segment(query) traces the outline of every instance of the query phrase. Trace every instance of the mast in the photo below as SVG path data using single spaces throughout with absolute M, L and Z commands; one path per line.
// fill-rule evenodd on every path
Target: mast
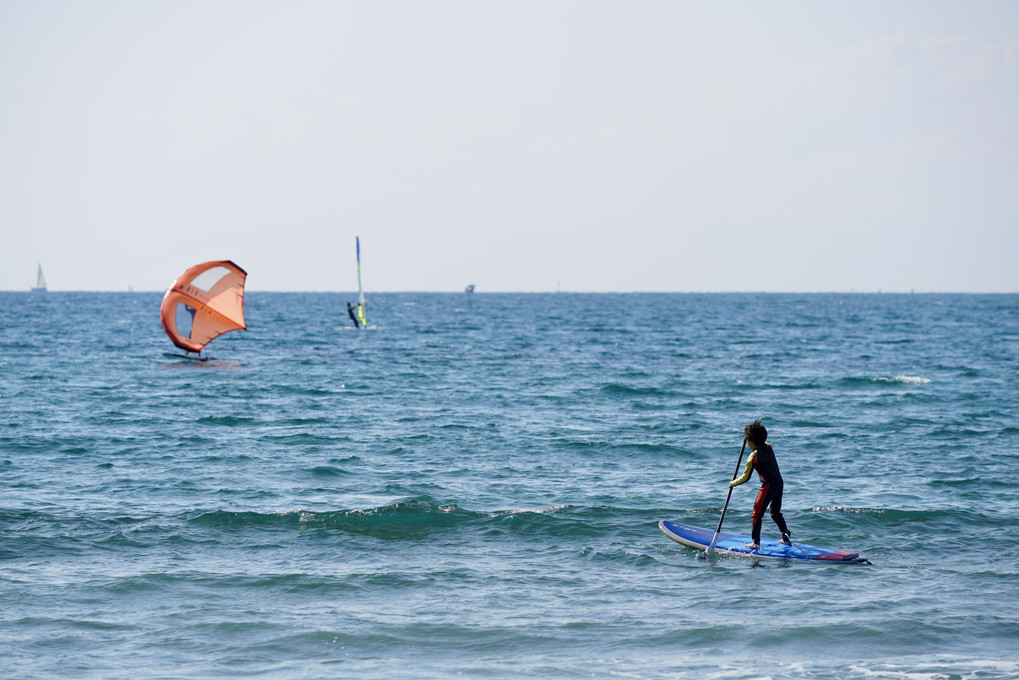
M 365 303 L 361 277 L 360 248 L 359 237 L 355 237 L 356 241 L 357 274 L 358 284 L 358 302 L 357 315 L 360 321 L 361 328 L 367 328 L 367 323 L 365 313 Z

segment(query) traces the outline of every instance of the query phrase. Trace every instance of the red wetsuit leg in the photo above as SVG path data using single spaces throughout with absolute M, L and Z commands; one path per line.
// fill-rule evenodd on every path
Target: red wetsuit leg
M 763 514 L 767 506 L 769 501 L 770 483 L 763 483 L 753 506 L 752 517 L 752 538 L 755 543 L 759 543 L 763 520 Z
M 752 514 L 752 519 L 754 523 L 759 523 L 763 518 L 763 514 L 768 504 L 769 499 L 770 483 L 764 483 L 761 487 L 754 503 Z

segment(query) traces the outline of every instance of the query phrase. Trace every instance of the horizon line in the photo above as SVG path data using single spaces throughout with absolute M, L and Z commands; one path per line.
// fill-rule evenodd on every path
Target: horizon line
M 540 290 L 536 291 L 514 290 L 485 290 L 468 293 L 462 290 L 389 290 L 365 291 L 366 294 L 435 294 L 478 295 L 503 294 L 532 295 L 562 294 L 607 295 L 646 294 L 671 295 L 768 295 L 772 294 L 779 295 L 876 295 L 880 294 L 899 295 L 1008 295 L 1019 294 L 1019 290 L 1009 291 L 910 290 L 852 290 L 777 290 L 773 291 L 763 290 L 689 290 L 685 291 L 633 290 L 600 291 L 596 290 Z M 48 289 L 42 294 L 55 293 L 88 293 L 165 294 L 167 289 L 155 290 L 91 289 Z M 356 294 L 356 291 L 340 290 L 284 290 L 256 289 L 246 288 L 245 293 L 343 294 Z M 40 296 L 39 292 L 22 289 L 4 289 L 0 293 L 22 293 Z

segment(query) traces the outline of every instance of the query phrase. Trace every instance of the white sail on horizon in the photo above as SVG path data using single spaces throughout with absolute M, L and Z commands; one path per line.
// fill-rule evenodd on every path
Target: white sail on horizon
M 38 266 L 37 279 L 36 286 L 32 287 L 32 291 L 39 292 L 43 292 L 47 291 L 47 286 L 45 278 L 41 266 L 40 262 Z

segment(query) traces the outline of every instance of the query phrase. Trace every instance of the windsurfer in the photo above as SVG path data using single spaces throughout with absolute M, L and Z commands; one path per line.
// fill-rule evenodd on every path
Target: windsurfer
M 349 301 L 347 307 L 348 314 L 353 322 L 356 329 L 360 327 L 360 326 L 355 309 Z

